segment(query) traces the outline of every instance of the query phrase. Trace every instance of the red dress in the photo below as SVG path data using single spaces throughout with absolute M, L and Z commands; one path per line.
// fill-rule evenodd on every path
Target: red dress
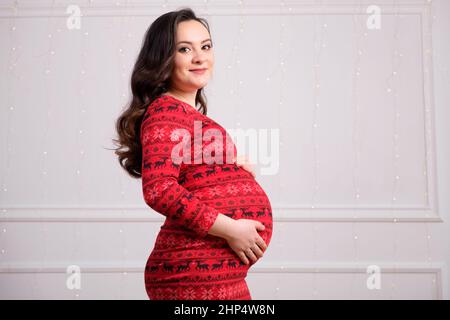
M 169 95 L 161 95 L 148 106 L 142 122 L 140 134 L 143 154 L 142 169 L 142 189 L 145 203 L 166 218 L 157 236 L 154 247 L 146 263 L 145 274 L 146 291 L 150 299 L 203 300 L 229 300 L 246 299 L 251 300 L 251 296 L 245 280 L 248 270 L 254 264 L 251 260 L 249 265 L 244 264 L 223 238 L 209 235 L 208 231 L 220 212 L 234 219 L 252 219 L 260 221 L 266 226 L 265 231 L 258 231 L 268 246 L 272 235 L 272 209 L 267 195 L 249 172 L 233 163 L 236 158 L 236 148 L 230 136 L 223 127 L 188 104 Z M 220 151 L 222 162 L 212 163 L 206 155 L 214 157 L 216 151 Z M 208 129 L 217 129 L 214 138 L 208 138 Z M 186 158 L 180 163 L 174 154 Z M 221 133 L 222 139 L 218 138 L 217 133 Z

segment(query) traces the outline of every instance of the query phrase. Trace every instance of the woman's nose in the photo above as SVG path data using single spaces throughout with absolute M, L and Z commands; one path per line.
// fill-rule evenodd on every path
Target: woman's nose
M 202 62 L 206 61 L 206 54 L 205 52 L 200 50 L 201 51 L 196 50 L 193 56 L 193 61 L 196 62 Z

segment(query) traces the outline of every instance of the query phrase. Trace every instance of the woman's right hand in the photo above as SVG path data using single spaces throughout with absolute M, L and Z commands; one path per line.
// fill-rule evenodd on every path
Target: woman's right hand
M 266 243 L 258 233 L 258 230 L 262 231 L 265 230 L 265 226 L 261 222 L 249 219 L 234 220 L 233 226 L 225 238 L 231 248 L 246 265 L 250 263 L 249 259 L 255 262 L 261 257 L 263 256 L 263 252 L 267 249 Z

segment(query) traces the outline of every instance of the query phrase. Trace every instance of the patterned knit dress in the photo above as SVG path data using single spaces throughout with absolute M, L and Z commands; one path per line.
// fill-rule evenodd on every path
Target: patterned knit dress
M 220 212 L 234 219 L 253 219 L 262 222 L 266 228 L 258 232 L 268 246 L 272 236 L 272 209 L 268 197 L 251 173 L 236 165 L 236 148 L 230 136 L 223 127 L 188 104 L 169 95 L 161 95 L 148 106 L 141 125 L 140 137 L 142 145 L 142 189 L 145 202 L 149 207 L 166 217 L 157 236 L 154 247 L 147 260 L 144 276 L 147 295 L 151 300 L 252 300 L 251 295 L 245 280 L 248 270 L 254 264 L 249 258 L 250 264 L 245 265 L 224 239 L 207 234 Z M 213 161 L 217 151 L 221 160 Z

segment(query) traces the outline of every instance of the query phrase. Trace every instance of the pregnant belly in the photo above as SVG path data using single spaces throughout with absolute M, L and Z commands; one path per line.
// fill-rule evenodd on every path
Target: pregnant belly
M 263 189 L 248 171 L 234 164 L 224 164 L 220 165 L 206 165 L 185 174 L 185 188 L 206 204 L 217 209 L 221 213 L 236 220 L 241 219 L 250 219 L 259 221 L 265 225 L 265 230 L 258 232 L 268 245 L 271 239 L 273 222 L 272 219 L 272 209 L 269 198 Z

